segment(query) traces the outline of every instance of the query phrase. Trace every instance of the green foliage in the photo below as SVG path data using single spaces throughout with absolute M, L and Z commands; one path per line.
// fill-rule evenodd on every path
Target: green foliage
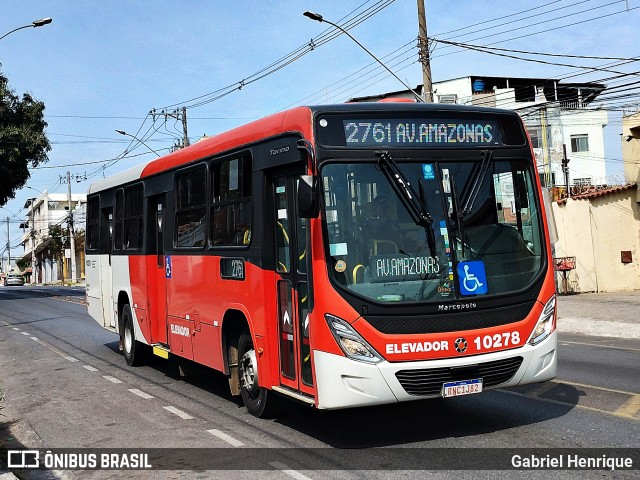
M 60 262 L 64 262 L 64 250 L 70 246 L 70 241 L 68 237 L 68 232 L 67 228 L 60 225 L 52 225 L 49 229 L 49 235 L 46 240 L 54 258 Z
M 47 152 L 52 149 L 45 133 L 46 124 L 43 114 L 45 107 L 44 103 L 36 100 L 26 93 L 20 98 L 9 87 L 7 78 L 0 71 L 0 180 L 0 206 L 4 205 L 9 199 L 14 198 L 16 190 L 24 186 L 30 176 L 30 169 L 48 161 Z

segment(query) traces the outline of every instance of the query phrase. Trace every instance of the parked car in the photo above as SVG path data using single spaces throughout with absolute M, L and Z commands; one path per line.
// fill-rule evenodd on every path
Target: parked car
M 19 285 L 24 285 L 24 278 L 21 274 L 15 273 L 9 273 L 5 278 L 5 284 L 6 286 Z

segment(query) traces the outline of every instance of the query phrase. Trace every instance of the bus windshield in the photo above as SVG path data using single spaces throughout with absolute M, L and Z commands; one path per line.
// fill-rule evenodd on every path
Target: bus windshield
M 327 259 L 333 282 L 357 295 L 376 302 L 435 302 L 512 292 L 527 287 L 542 269 L 544 252 L 539 203 L 529 161 L 523 158 L 494 160 L 487 150 L 479 161 L 433 161 L 429 163 L 399 158 L 393 160 L 432 220 L 430 225 L 417 225 L 374 158 L 368 163 L 344 163 L 339 160 L 325 165 L 321 170 L 324 192 L 324 217 L 328 239 Z

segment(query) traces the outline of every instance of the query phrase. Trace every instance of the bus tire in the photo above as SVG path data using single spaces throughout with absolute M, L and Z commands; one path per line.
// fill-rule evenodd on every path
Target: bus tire
M 278 412 L 279 400 L 273 392 L 264 388 L 259 386 L 256 356 L 251 335 L 247 329 L 239 336 L 238 347 L 238 378 L 240 386 L 240 393 L 244 403 L 249 413 L 259 418 L 267 418 L 272 417 Z
M 133 316 L 129 304 L 125 304 L 122 310 L 122 323 L 123 330 L 121 334 L 122 336 L 123 353 L 128 366 L 137 366 L 141 364 L 144 351 L 143 346 L 135 338 L 135 332 L 133 326 Z

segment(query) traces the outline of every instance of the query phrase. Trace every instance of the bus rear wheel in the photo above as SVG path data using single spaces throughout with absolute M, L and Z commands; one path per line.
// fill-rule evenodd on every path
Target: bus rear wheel
M 144 345 L 143 345 L 135 339 L 135 334 L 133 326 L 133 317 L 130 306 L 127 303 L 123 308 L 121 313 L 122 319 L 122 330 L 121 334 L 122 338 L 123 352 L 126 361 L 129 366 L 137 366 L 142 364 L 144 353 Z
M 260 418 L 268 418 L 273 416 L 279 411 L 280 399 L 272 392 L 259 386 L 258 372 L 256 355 L 251 336 L 247 329 L 240 336 L 238 343 L 238 373 L 241 397 L 249 413 Z

